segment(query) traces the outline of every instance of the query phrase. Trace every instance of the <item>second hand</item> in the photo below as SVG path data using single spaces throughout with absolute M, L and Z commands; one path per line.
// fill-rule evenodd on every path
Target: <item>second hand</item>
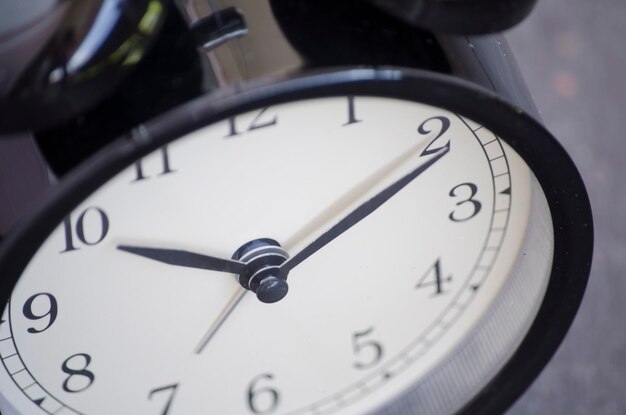
M 239 286 L 220 314 L 202 338 L 195 350 L 195 354 L 200 354 L 206 346 L 215 335 L 222 325 L 248 292 L 245 288 Z

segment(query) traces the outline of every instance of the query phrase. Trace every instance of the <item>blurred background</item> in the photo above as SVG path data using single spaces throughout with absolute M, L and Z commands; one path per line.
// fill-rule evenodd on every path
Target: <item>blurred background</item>
M 536 381 L 509 411 L 509 415 L 534 414 L 626 414 L 626 280 L 623 275 L 626 265 L 626 95 L 626 2 L 618 0 L 539 0 L 537 7 L 528 19 L 507 34 L 523 75 L 541 113 L 545 124 L 561 142 L 578 165 L 589 192 L 594 215 L 596 238 L 592 271 L 583 303 L 570 331 L 554 358 Z

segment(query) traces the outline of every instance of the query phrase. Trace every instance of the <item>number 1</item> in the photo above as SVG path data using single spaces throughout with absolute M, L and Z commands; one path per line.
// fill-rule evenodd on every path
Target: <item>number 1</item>
M 349 96 L 347 97 L 348 103 L 348 122 L 342 125 L 345 126 L 361 122 L 361 120 L 356 118 L 355 109 L 355 97 L 353 96 Z

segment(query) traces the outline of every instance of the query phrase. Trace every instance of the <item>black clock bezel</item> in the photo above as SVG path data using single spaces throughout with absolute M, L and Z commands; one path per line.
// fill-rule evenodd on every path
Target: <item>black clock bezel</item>
M 5 240 L 0 248 L 0 303 L 6 303 L 13 287 L 32 256 L 45 239 L 72 209 L 118 172 L 152 151 L 196 129 L 246 111 L 296 100 L 349 95 L 388 97 L 420 102 L 461 114 L 485 126 L 502 138 L 524 159 L 537 178 L 547 199 L 552 216 L 554 235 L 554 258 L 550 279 L 542 305 L 532 325 L 517 350 L 496 376 L 459 412 L 465 414 L 490 414 L 503 412 L 524 392 L 548 362 L 559 346 L 575 316 L 583 296 L 590 270 L 593 247 L 593 227 L 590 203 L 582 180 L 574 164 L 556 139 L 540 124 L 520 109 L 502 99 L 494 93 L 453 77 L 420 70 L 393 68 L 368 69 L 339 68 L 328 70 L 268 78 L 216 91 L 185 104 L 135 129 L 133 133 L 119 139 L 69 173 L 46 201 Z

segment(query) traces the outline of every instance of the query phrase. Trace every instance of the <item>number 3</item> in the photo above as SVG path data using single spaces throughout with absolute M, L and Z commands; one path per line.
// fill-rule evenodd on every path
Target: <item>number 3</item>
M 459 217 L 456 215 L 456 211 L 451 212 L 449 216 L 450 219 L 455 222 L 463 222 L 468 220 L 476 216 L 480 211 L 483 205 L 478 200 L 474 199 L 477 193 L 478 189 L 476 185 L 472 183 L 463 183 L 456 186 L 449 191 L 449 196 L 454 197 L 458 197 L 457 190 L 463 187 L 468 187 L 470 191 L 470 197 L 457 203 L 456 206 L 461 206 L 471 202 L 473 211 L 469 216 L 463 217 Z

